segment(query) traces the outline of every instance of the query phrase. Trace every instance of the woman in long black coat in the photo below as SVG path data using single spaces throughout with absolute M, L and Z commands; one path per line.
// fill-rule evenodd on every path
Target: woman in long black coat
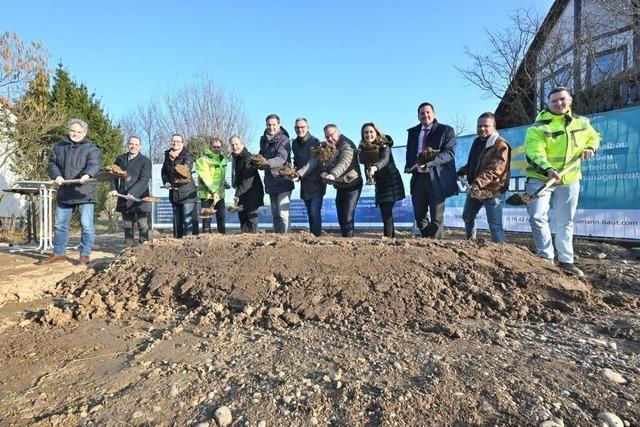
M 393 141 L 392 138 L 383 134 L 374 123 L 369 122 L 362 125 L 361 130 L 362 144 L 373 144 L 378 145 L 379 154 L 379 158 L 369 169 L 368 174 L 375 179 L 375 198 L 376 204 L 380 209 L 383 221 L 385 237 L 395 237 L 393 217 L 393 207 L 396 202 L 405 198 L 405 192 L 403 183 L 399 172 L 395 164 L 392 152 Z
M 195 208 L 197 201 L 197 192 L 195 184 L 191 174 L 195 160 L 193 155 L 184 146 L 183 140 L 181 135 L 173 134 L 171 144 L 171 149 L 164 152 L 165 156 L 161 172 L 161 175 L 164 186 L 170 190 L 170 201 L 172 205 L 174 224 L 174 236 L 180 238 L 186 235 L 198 233 L 198 224 L 197 211 Z M 187 176 L 182 175 L 176 168 L 179 164 Z

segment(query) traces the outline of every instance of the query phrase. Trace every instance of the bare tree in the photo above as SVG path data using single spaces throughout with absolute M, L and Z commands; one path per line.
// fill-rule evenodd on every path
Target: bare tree
M 12 172 L 18 177 L 34 179 L 45 178 L 46 166 L 48 159 L 47 155 L 50 149 L 50 139 L 55 135 L 58 128 L 64 124 L 66 118 L 62 109 L 50 108 L 43 110 L 39 109 L 33 99 L 25 96 L 15 107 L 8 111 L 13 115 L 13 119 L 3 114 L 5 123 L 12 122 L 7 128 L 7 139 L 4 145 L 4 151 L 0 158 L 0 169 L 10 162 Z
M 466 135 L 472 132 L 473 128 L 469 120 L 459 112 L 456 112 L 450 120 L 446 122 L 453 127 L 456 137 Z
M 509 27 L 499 30 L 490 29 L 486 30 L 489 47 L 485 52 L 473 52 L 467 48 L 466 53 L 472 63 L 467 67 L 455 67 L 465 79 L 482 90 L 486 95 L 500 100 L 502 105 L 500 121 L 513 125 L 531 122 L 535 117 L 537 110 L 543 107 L 548 91 L 554 86 L 568 86 L 573 90 L 576 107 L 585 113 L 605 110 L 614 107 L 613 102 L 624 103 L 620 99 L 619 79 L 627 78 L 622 70 L 622 62 L 626 54 L 620 47 L 637 45 L 632 40 L 639 28 L 637 0 L 604 1 L 596 0 L 594 7 L 585 8 L 577 21 L 573 16 L 563 17 L 561 8 L 552 8 L 546 18 L 534 9 L 517 9 L 511 13 Z M 603 51 L 611 56 L 603 60 Z M 616 29 L 628 28 L 626 32 Z
M 31 42 L 27 48 L 16 34 L 7 31 L 0 38 L 0 96 L 4 97 L 11 102 L 14 102 L 22 96 L 27 89 L 29 81 L 33 79 L 38 72 L 46 69 L 46 60 L 49 54 L 40 42 Z
M 456 66 L 457 71 L 469 82 L 482 90 L 487 96 L 502 99 L 509 87 L 514 94 L 514 98 L 522 101 L 513 105 L 514 114 L 520 119 L 526 121 L 530 120 L 528 106 L 531 101 L 531 83 L 536 74 L 536 65 L 524 60 L 528 50 L 535 37 L 543 19 L 539 11 L 530 8 L 514 10 L 510 15 L 510 24 L 507 28 L 498 30 L 492 29 L 485 30 L 489 46 L 487 50 L 479 53 L 472 52 L 469 48 L 465 48 L 465 53 L 471 60 L 471 65 L 465 68 Z M 516 77 L 519 73 L 525 77 L 520 81 Z
M 120 122 L 123 130 L 138 134 L 144 141 L 148 141 L 150 156 L 154 162 L 162 162 L 164 149 L 168 147 L 170 136 L 174 133 L 180 133 L 185 139 L 189 148 L 195 155 L 200 155 L 211 137 L 220 137 L 223 142 L 223 150 L 228 151 L 228 140 L 233 134 L 237 134 L 246 140 L 250 137 L 249 133 L 250 125 L 245 113 L 242 100 L 218 85 L 207 75 L 197 75 L 189 82 L 166 92 L 160 97 L 155 96 L 147 102 L 140 105 Z
M 27 49 L 16 34 L 5 32 L 0 39 L 0 88 L 7 98 L 0 97 L 0 140 L 2 151 L 0 158 L 0 169 L 9 169 L 19 177 L 32 178 L 41 177 L 45 169 L 46 159 L 50 139 L 55 133 L 56 129 L 65 122 L 61 109 L 49 107 L 49 80 L 46 66 L 47 52 L 40 43 L 32 42 Z

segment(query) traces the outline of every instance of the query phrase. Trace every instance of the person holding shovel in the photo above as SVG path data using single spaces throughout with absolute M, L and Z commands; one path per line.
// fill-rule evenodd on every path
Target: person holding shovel
M 477 135 L 472 144 L 466 164 L 457 171 L 458 176 L 467 176 L 468 187 L 467 196 L 462 214 L 465 225 L 466 239 L 476 239 L 476 229 L 475 220 L 480 209 L 484 206 L 493 243 L 504 243 L 505 239 L 502 218 L 502 211 L 505 200 L 505 194 L 509 187 L 511 148 L 507 141 L 499 135 L 495 127 L 495 118 L 492 113 L 487 112 L 480 115 L 477 121 Z
M 313 150 L 320 146 L 320 142 L 316 137 L 311 135 L 307 119 L 301 117 L 295 120 L 294 129 L 297 137 L 292 141 L 292 149 L 294 156 L 293 162 L 297 173 L 294 179 L 299 180 L 300 184 L 300 197 L 304 202 L 306 207 L 310 231 L 315 236 L 320 236 L 322 231 L 322 209 L 323 199 L 326 192 L 326 185 L 320 178 L 321 172 L 316 159 L 313 154 Z
M 227 160 L 225 156 L 222 152 L 222 139 L 215 137 L 210 140 L 210 145 L 197 160 L 195 164 L 195 169 L 198 176 L 198 188 L 197 195 L 201 202 L 202 229 L 203 233 L 211 233 L 211 219 L 212 215 L 216 216 L 217 233 L 225 234 L 225 180 L 227 164 Z
M 99 172 L 101 164 L 101 150 L 86 137 L 88 130 L 88 125 L 85 121 L 78 119 L 72 119 L 67 122 L 68 137 L 58 142 L 54 147 L 49 157 L 48 166 L 48 176 L 59 186 L 55 211 L 55 217 L 54 250 L 53 255 L 40 261 L 39 264 L 50 264 L 67 260 L 66 253 L 70 221 L 74 210 L 78 210 L 82 230 L 79 248 L 79 262 L 86 266 L 90 261 L 91 250 L 95 240 L 94 221 L 94 208 L 97 201 L 97 183 L 89 181 L 91 177 Z M 80 179 L 80 183 L 64 185 L 65 180 Z
M 439 122 L 436 118 L 435 107 L 430 103 L 424 102 L 418 106 L 418 114 L 419 124 L 407 130 L 406 160 L 404 172 L 411 174 L 410 189 L 415 220 L 421 236 L 426 238 L 441 239 L 444 233 L 444 222 L 445 202 L 446 198 L 458 194 L 455 163 L 456 137 L 452 127 Z
M 249 165 L 252 154 L 247 150 L 243 141 L 239 136 L 235 135 L 230 138 L 230 144 L 232 159 L 232 185 L 235 190 L 234 203 L 229 209 L 238 213 L 240 223 L 241 233 L 258 233 L 259 208 L 264 205 L 264 188 L 257 169 Z
M 291 164 L 291 143 L 287 132 L 281 127 L 279 115 L 271 114 L 266 117 L 266 128 L 263 135 L 260 140 L 260 149 L 259 154 L 267 161 L 257 167 L 264 170 L 264 191 L 269 194 L 273 225 L 273 231 L 276 233 L 287 233 L 289 228 L 289 218 L 290 198 L 294 185 L 292 181 L 279 175 L 279 171 L 283 166 Z
M 360 147 L 368 146 L 377 148 L 377 155 L 374 162 L 370 165 L 367 171 L 368 176 L 375 179 L 375 202 L 380 210 L 383 222 L 383 236 L 391 238 L 395 237 L 395 232 L 393 216 L 393 208 L 396 202 L 405 198 L 404 186 L 399 172 L 396 166 L 392 152 L 393 141 L 391 137 L 382 133 L 374 123 L 369 122 L 363 124 L 361 128 L 361 142 Z M 363 161 L 363 151 L 360 151 L 360 160 Z
M 550 91 L 547 101 L 548 108 L 537 115 L 536 121 L 527 131 L 525 139 L 525 151 L 528 164 L 526 171 L 527 180 L 526 191 L 531 194 L 544 185 L 546 180 L 553 180 L 557 182 L 539 194 L 537 198 L 526 204 L 537 254 L 541 258 L 553 264 L 554 254 L 548 212 L 552 203 L 555 222 L 555 244 L 558 255 L 559 266 L 569 274 L 579 276 L 585 275 L 574 263 L 573 242 L 573 223 L 579 197 L 581 173 L 579 161 L 568 170 L 564 170 L 566 165 L 579 158 L 585 160 L 592 158 L 599 146 L 601 136 L 592 127 L 588 118 L 574 114 L 571 110 L 572 98 L 566 87 L 556 87 Z
M 355 222 L 354 216 L 363 185 L 356 146 L 350 139 L 342 135 L 336 124 L 329 124 L 324 127 L 324 133 L 327 143 L 335 147 L 336 155 L 332 163 L 320 174 L 320 178 L 326 183 L 332 183 L 336 191 L 335 206 L 342 237 L 353 237 Z
M 134 228 L 136 223 L 138 227 L 138 242 L 142 243 L 148 240 L 149 236 L 147 216 L 151 209 L 151 203 L 138 200 L 149 196 L 149 182 L 151 178 L 152 163 L 149 158 L 140 153 L 141 147 L 141 140 L 136 136 L 131 136 L 128 140 L 127 146 L 128 152 L 117 157 L 114 164 L 126 171 L 127 175 L 111 181 L 111 190 L 110 195 L 114 197 L 120 196 L 117 201 L 116 211 L 121 212 L 124 224 L 125 245 L 134 244 Z
M 181 238 L 185 235 L 190 235 L 197 234 L 198 221 L 195 206 L 197 201 L 196 192 L 196 187 L 192 177 L 192 169 L 195 161 L 194 157 L 184 146 L 183 137 L 179 134 L 173 134 L 171 138 L 171 148 L 165 151 L 163 165 L 161 171 L 161 177 L 165 188 L 169 189 L 170 199 L 173 213 L 174 237 Z

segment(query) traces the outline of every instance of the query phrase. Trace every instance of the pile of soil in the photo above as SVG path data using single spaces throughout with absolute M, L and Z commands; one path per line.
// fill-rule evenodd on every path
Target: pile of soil
M 256 241 L 255 236 L 205 237 L 177 240 L 169 239 L 131 249 L 103 271 L 73 275 L 58 285 L 58 294 L 67 296 L 69 303 L 62 309 L 53 307 L 42 319 L 52 323 L 109 316 L 118 318 L 127 310 L 137 310 L 140 305 L 150 304 L 216 307 L 220 304 L 230 313 L 244 313 L 249 321 L 278 318 L 276 326 L 296 325 L 305 320 L 333 322 L 348 320 L 416 326 L 437 321 L 491 318 L 561 321 L 565 316 L 595 307 L 600 301 L 586 282 L 559 274 L 556 268 L 541 261 L 523 247 L 462 241 L 446 242 L 356 239 L 352 240 L 303 238 L 288 236 Z
M 526 246 L 493 244 L 483 241 L 404 239 L 399 240 L 316 238 L 305 232 L 287 235 L 203 235 L 179 240 L 167 238 L 124 250 L 116 261 L 95 264 L 60 281 L 40 305 L 11 310 L 12 319 L 0 319 L 0 425 L 73 426 L 111 425 L 160 426 L 332 426 L 531 425 L 539 427 L 603 425 L 638 425 L 640 419 L 639 263 L 625 255 L 624 249 L 598 243 L 577 245 L 578 263 L 588 276 L 574 279 L 536 258 Z

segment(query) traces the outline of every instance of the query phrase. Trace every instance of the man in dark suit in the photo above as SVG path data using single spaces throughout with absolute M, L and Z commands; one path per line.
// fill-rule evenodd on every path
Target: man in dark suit
M 111 182 L 111 196 L 119 194 L 131 197 L 127 199 L 121 197 L 117 199 L 116 211 L 121 212 L 124 223 L 124 230 L 125 244 L 134 244 L 134 228 L 137 223 L 139 235 L 138 242 L 142 243 L 148 240 L 149 236 L 147 216 L 151 209 L 151 203 L 134 201 L 149 196 L 149 182 L 151 178 L 152 165 L 149 158 L 140 153 L 141 147 L 141 140 L 135 136 L 131 136 L 127 142 L 128 152 L 116 157 L 115 164 L 127 172 L 127 177 L 119 178 Z
M 425 102 L 418 107 L 418 117 L 420 124 L 408 129 L 408 135 L 406 156 L 405 173 L 411 173 L 410 189 L 416 223 L 422 237 L 428 237 L 438 239 L 442 238 L 444 222 L 445 199 L 458 193 L 456 178 L 455 157 L 455 150 L 456 144 L 455 133 L 452 127 L 438 122 L 435 117 L 435 110 L 432 104 Z
M 249 165 L 249 160 L 252 155 L 245 147 L 244 143 L 240 137 L 234 135 L 230 139 L 230 145 L 232 157 L 232 185 L 235 190 L 234 202 L 234 206 L 241 208 L 238 213 L 242 233 L 257 233 L 258 229 L 258 211 L 260 206 L 263 206 L 264 192 L 263 185 L 257 169 Z

